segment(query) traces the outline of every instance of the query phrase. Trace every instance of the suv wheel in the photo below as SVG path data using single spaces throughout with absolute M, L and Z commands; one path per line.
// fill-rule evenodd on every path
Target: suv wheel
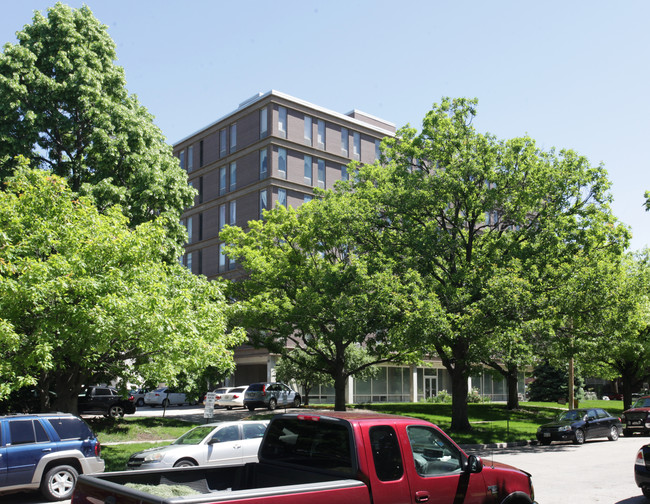
M 108 410 L 108 415 L 109 417 L 118 418 L 124 417 L 125 413 L 124 409 L 122 406 L 118 405 L 112 405 Z
M 67 465 L 55 466 L 47 472 L 41 483 L 41 492 L 46 499 L 54 501 L 64 500 L 70 498 L 74 489 L 78 475 L 77 470 L 71 466 Z
M 277 403 L 277 401 L 273 398 L 272 397 L 269 401 L 268 405 L 268 409 L 272 411 L 276 409 Z

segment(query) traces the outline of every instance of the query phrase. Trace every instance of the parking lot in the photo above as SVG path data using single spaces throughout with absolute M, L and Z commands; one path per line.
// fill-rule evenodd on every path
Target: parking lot
M 481 456 L 485 466 L 489 466 L 492 460 L 512 465 L 532 474 L 537 502 L 541 504 L 645 504 L 649 502 L 642 495 L 640 489 L 634 484 L 633 465 L 637 450 L 644 444 L 650 442 L 650 438 L 636 437 L 621 437 L 618 441 L 590 440 L 583 445 L 563 444 L 556 443 L 550 446 L 539 446 L 535 445 L 484 450 L 465 450 Z M 194 421 L 208 421 L 203 418 L 203 407 L 175 406 L 167 408 L 164 415 L 184 418 Z M 45 502 L 38 493 L 10 495 L 0 498 L 2 504 L 41 504 Z M 239 409 L 230 410 L 217 409 L 212 420 L 241 418 L 250 414 L 247 410 Z M 163 416 L 162 408 L 143 407 L 138 409 L 136 416 Z M 278 409 L 281 414 L 285 409 Z

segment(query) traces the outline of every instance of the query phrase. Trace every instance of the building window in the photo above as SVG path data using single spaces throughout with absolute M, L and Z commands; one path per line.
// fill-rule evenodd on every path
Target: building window
M 285 148 L 278 148 L 278 174 L 280 178 L 285 179 L 287 178 L 287 152 Z
M 267 108 L 265 107 L 261 109 L 260 110 L 260 138 L 263 138 L 267 136 L 268 128 Z
M 188 149 L 187 165 L 187 169 L 188 173 L 192 171 L 193 169 L 193 146 L 189 146 Z
M 345 165 L 341 165 L 341 180 L 344 181 L 348 181 L 349 177 L 348 176 L 347 166 Z
M 287 200 L 286 189 L 284 189 L 280 188 L 279 190 L 278 188 L 278 193 L 277 206 L 281 205 L 285 207 L 287 206 Z
M 349 133 L 347 128 L 341 128 L 341 151 L 343 156 L 348 157 L 349 155 Z
M 235 190 L 237 186 L 237 169 L 236 162 L 231 162 L 230 165 L 230 190 L 231 192 Z
M 236 123 L 230 126 L 230 153 L 231 153 L 235 152 L 237 144 L 237 127 Z
M 199 145 L 199 165 L 201 168 L 204 164 L 204 144 L 203 140 L 200 140 Z
M 224 243 L 220 243 L 222 244 L 219 244 L 219 272 L 224 272 L 226 269 L 226 256 L 224 252 Z
M 287 109 L 284 107 L 278 107 L 278 133 L 280 137 L 287 138 Z
M 236 204 L 236 200 L 234 200 L 230 202 L 230 217 L 229 224 L 233 226 L 237 225 L 236 224 L 236 210 L 237 206 Z
M 358 132 L 354 132 L 353 135 L 353 156 L 355 160 L 360 160 L 360 149 L 361 151 L 360 133 Z
M 259 194 L 259 216 L 261 220 L 263 217 L 263 212 L 268 208 L 267 205 L 267 190 L 265 189 L 266 190 L 261 190 Z
M 220 156 L 221 158 L 226 157 L 227 153 L 227 131 L 225 128 L 220 130 Z
M 313 146 L 313 135 L 312 118 L 309 116 L 304 116 L 304 142 L 306 145 Z
M 317 122 L 317 146 L 321 149 L 325 149 L 326 136 L 325 121 L 321 119 L 320 118 Z
M 312 169 L 312 157 L 308 155 L 304 155 L 304 183 L 310 186 L 311 186 L 313 182 Z
M 203 213 L 199 213 L 198 216 L 198 241 L 202 241 L 203 239 Z
M 222 203 L 219 207 L 219 232 L 221 232 L 226 223 L 226 205 Z
M 187 220 L 187 225 L 188 243 L 192 243 L 193 237 L 193 228 L 192 230 L 193 217 L 188 217 Z
M 227 191 L 227 168 L 226 166 L 222 166 L 219 170 L 219 195 L 225 195 Z
M 379 139 L 375 139 L 375 159 L 378 160 L 380 159 L 381 152 L 380 150 L 380 146 L 381 142 Z
M 203 176 L 199 177 L 198 197 L 198 201 L 200 203 L 198 204 L 203 203 Z
M 201 249 L 197 251 L 198 259 L 197 261 L 198 265 L 198 269 L 197 273 L 198 275 L 202 275 L 203 273 L 202 267 L 203 257 L 203 250 Z
M 267 176 L 267 149 L 263 149 L 259 151 L 259 176 L 260 180 L 266 178 Z
M 187 269 L 191 272 L 192 272 L 192 266 L 193 252 L 191 252 L 187 254 L 186 265 Z
M 181 169 L 185 170 L 186 169 L 185 162 L 185 152 L 183 149 L 179 154 L 179 161 Z
M 325 188 L 325 176 L 326 172 L 325 167 L 325 161 L 321 159 L 318 159 L 317 162 L 318 167 L 317 168 L 317 184 L 319 188 Z
M 310 195 L 305 194 L 303 197 L 303 203 L 307 203 L 311 201 L 312 201 L 312 196 Z

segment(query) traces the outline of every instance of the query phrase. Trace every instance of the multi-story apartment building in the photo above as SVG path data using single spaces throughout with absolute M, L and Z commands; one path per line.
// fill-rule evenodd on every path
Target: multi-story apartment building
M 243 270 L 225 256 L 218 232 L 228 223 L 245 228 L 250 220 L 259 219 L 263 210 L 279 205 L 296 207 L 312 198 L 314 187 L 332 188 L 335 182 L 348 177 L 347 166 L 350 162 L 373 163 L 379 156 L 379 143 L 385 136 L 394 136 L 396 129 L 394 124 L 356 110 L 341 114 L 276 91 L 269 91 L 242 102 L 237 109 L 175 144 L 174 152 L 188 176 L 188 182 L 199 191 L 193 205 L 183 215 L 189 238 L 182 261 L 193 272 L 213 279 L 219 276 L 234 280 L 244 274 Z M 348 402 L 393 401 L 416 401 L 436 394 L 442 389 L 451 390 L 450 377 L 439 361 L 433 360 L 431 366 L 385 366 L 376 378 L 365 381 L 349 380 Z M 236 372 L 228 381 L 233 385 L 273 379 L 276 356 L 265 350 L 244 346 L 235 350 Z M 471 384 L 496 400 L 505 398 L 507 393 L 504 382 L 484 373 L 471 379 Z M 333 388 L 323 386 L 311 397 L 314 402 L 333 402 Z

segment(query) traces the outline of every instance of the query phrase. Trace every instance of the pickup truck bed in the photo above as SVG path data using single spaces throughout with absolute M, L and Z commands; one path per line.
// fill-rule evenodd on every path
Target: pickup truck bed
M 214 503 L 222 501 L 245 500 L 264 497 L 266 502 L 272 502 L 272 497 L 276 496 L 279 502 L 291 502 L 290 495 L 301 495 L 300 499 L 304 501 L 304 493 L 327 490 L 330 497 L 336 494 L 337 490 L 344 490 L 347 499 L 352 491 L 362 501 L 368 499 L 367 487 L 363 482 L 355 479 L 345 479 L 329 474 L 275 466 L 263 463 L 252 463 L 244 466 L 180 468 L 163 471 L 129 471 L 105 473 L 98 477 L 81 476 L 72 502 L 86 502 L 94 498 L 107 503 L 125 503 L 124 484 L 157 486 L 166 485 L 189 487 L 195 491 L 195 495 L 163 498 L 155 498 L 150 494 L 131 488 L 129 492 L 133 498 L 132 502 L 157 503 Z M 81 490 L 87 500 L 81 501 Z

